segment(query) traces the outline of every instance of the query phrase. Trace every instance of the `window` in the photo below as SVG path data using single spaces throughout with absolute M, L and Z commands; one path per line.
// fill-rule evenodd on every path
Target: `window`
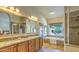
M 26 20 L 26 33 L 36 33 L 36 22 L 31 20 Z
M 64 27 L 62 23 L 52 23 L 54 24 L 50 24 L 50 29 L 52 37 L 53 36 L 64 36 Z
M 27 18 L 26 23 L 26 33 L 30 33 L 30 22 Z
M 31 31 L 32 32 L 36 33 L 36 25 L 35 21 L 30 21 L 31 29 L 30 27 Z

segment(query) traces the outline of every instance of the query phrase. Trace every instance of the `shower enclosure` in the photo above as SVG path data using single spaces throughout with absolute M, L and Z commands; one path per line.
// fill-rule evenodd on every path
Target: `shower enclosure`
M 78 7 L 74 6 L 68 6 L 70 7 L 65 7 L 65 15 L 66 23 L 67 27 L 66 25 L 67 30 L 66 28 L 67 33 L 66 34 L 66 38 L 65 43 L 71 45 L 69 44 L 74 45 L 79 45 L 79 7 L 77 6 Z

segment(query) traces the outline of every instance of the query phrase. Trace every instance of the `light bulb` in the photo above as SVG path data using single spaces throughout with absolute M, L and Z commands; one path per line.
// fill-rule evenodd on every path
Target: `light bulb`
M 14 7 L 10 7 L 11 10 L 14 10 Z
M 2 6 L 6 8 L 9 6 Z
M 21 11 L 17 8 L 16 7 L 16 12 L 20 12 Z
M 50 12 L 51 15 L 56 14 L 54 12 Z

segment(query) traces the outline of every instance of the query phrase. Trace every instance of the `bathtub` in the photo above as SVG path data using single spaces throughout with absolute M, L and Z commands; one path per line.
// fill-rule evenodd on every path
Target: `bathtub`
M 43 37 L 44 41 L 45 39 L 49 39 L 51 44 L 57 44 L 57 40 L 62 41 L 64 42 L 64 38 L 60 37 L 52 37 L 46 36 L 48 37 Z

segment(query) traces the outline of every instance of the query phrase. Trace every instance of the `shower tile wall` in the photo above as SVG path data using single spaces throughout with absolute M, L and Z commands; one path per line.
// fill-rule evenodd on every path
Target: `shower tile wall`
M 69 44 L 79 45 L 79 11 L 74 11 L 76 12 L 72 12 L 68 15 L 70 15 L 69 18 Z

